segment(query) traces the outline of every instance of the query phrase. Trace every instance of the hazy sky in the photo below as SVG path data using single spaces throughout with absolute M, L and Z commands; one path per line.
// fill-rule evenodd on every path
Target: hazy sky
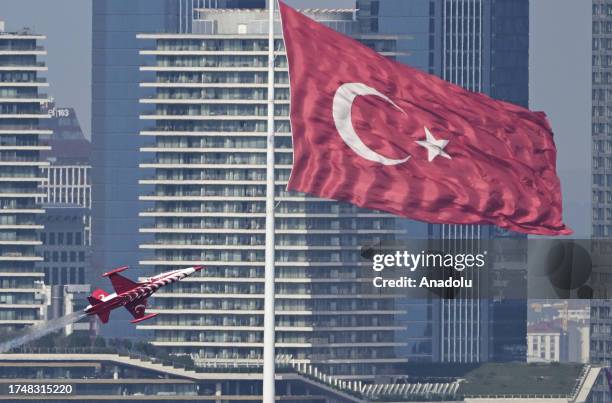
M 530 48 L 530 109 L 545 111 L 551 120 L 558 149 L 558 169 L 562 182 L 567 223 L 580 235 L 590 235 L 590 180 L 590 118 L 591 2 L 583 0 L 531 0 Z M 0 19 L 6 21 L 7 29 L 12 30 L 27 26 L 49 37 L 44 43 L 48 50 L 47 62 L 49 67 L 48 78 L 51 86 L 47 91 L 55 97 L 59 106 L 71 106 L 75 108 L 85 134 L 90 138 L 91 54 L 91 0 L 0 0 Z M 355 0 L 286 0 L 295 7 L 350 7 Z
M 47 39 L 40 44 L 46 47 L 48 54 L 44 59 L 47 63 L 49 69 L 47 77 L 50 84 L 50 88 L 43 88 L 42 92 L 47 93 L 54 97 L 58 106 L 69 107 L 74 107 L 85 135 L 90 139 L 91 61 L 91 0 L 0 0 L 0 19 L 5 21 L 5 29 L 9 31 L 19 30 L 24 27 L 29 27 L 36 33 L 47 35 Z
M 557 168 L 561 180 L 566 223 L 576 232 L 576 236 L 590 236 L 591 228 L 591 125 L 591 2 L 582 0 L 531 0 L 530 45 L 530 109 L 545 111 L 550 119 L 555 135 L 558 153 Z

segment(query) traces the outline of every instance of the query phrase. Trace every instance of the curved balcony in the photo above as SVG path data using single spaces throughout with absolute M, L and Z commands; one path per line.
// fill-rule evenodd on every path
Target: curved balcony
M 0 161 L 0 166 L 49 166 L 51 162 L 47 161 L 30 160 L 25 158 L 14 158 L 12 159 L 4 159 Z
M 198 104 L 203 105 L 211 104 L 232 105 L 267 105 L 267 100 L 263 99 L 214 99 L 192 98 L 183 98 L 179 99 L 167 98 L 146 98 L 139 100 L 139 103 L 146 104 L 183 104 L 194 105 Z M 285 104 L 289 104 L 290 100 L 278 99 L 273 102 L 277 105 Z
M 0 255 L 0 262 L 3 261 L 14 261 L 35 262 L 41 262 L 45 260 L 41 257 L 37 256 L 30 256 L 19 254 L 4 254 Z M 1 304 L 0 307 L 2 306 Z
M 204 115 L 200 114 L 188 115 L 176 115 L 154 114 L 150 115 L 146 114 L 138 117 L 143 120 L 192 120 L 196 121 L 201 120 L 213 121 L 217 120 L 222 121 L 267 121 L 267 115 Z M 275 116 L 275 121 L 289 121 L 289 116 Z
M 229 66 L 225 67 L 221 66 L 142 66 L 138 69 L 141 71 L 164 72 L 268 72 L 268 66 Z M 274 72 L 288 72 L 288 67 L 275 67 Z
M 153 82 L 142 82 L 138 85 L 143 88 L 224 88 L 222 89 L 231 88 L 256 89 L 258 88 L 267 89 L 267 83 L 245 82 L 241 83 L 231 82 L 212 82 L 190 81 L 157 81 Z M 290 88 L 288 81 L 287 83 L 275 83 L 274 88 L 285 89 Z
M 240 153 L 246 153 L 250 154 L 259 153 L 267 153 L 266 148 L 249 148 L 227 147 L 220 148 L 208 147 L 201 148 L 199 147 L 187 147 L 144 147 L 140 148 L 141 152 L 170 153 L 179 153 L 183 154 L 196 153 L 229 153 L 233 154 Z M 277 148 L 273 151 L 276 153 L 285 153 L 292 154 L 293 150 L 290 148 Z
M 41 78 L 38 78 L 34 80 L 14 82 L 10 81 L 0 81 L 0 87 L 48 87 L 49 83 L 45 79 Z

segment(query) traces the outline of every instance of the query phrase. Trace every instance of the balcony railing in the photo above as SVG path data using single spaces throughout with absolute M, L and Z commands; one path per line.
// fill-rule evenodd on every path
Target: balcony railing
M 39 51 L 44 50 L 44 46 L 38 46 L 8 45 L 0 45 L 0 51 L 14 51 Z

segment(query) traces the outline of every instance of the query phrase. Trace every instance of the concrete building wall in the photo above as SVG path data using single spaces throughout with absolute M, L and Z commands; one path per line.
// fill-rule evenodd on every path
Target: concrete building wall
M 41 103 L 48 101 L 46 94 L 41 93 L 40 89 L 49 85 L 40 74 L 48 69 L 39 58 L 47 53 L 39 43 L 46 36 L 33 34 L 27 31 L 14 33 L 0 32 L 0 331 L 9 330 L 22 327 L 45 319 L 45 307 L 48 293 L 42 281 L 43 274 L 34 268 L 36 263 L 43 259 L 36 249 L 41 244 L 37 233 L 43 228 L 39 216 L 45 212 L 35 200 L 40 196 L 39 184 L 42 179 L 40 168 L 48 164 L 40 159 L 40 152 L 50 148 L 42 141 L 41 136 L 49 135 L 51 131 L 40 128 L 40 120 L 47 118 L 47 114 L 41 112 Z
M 141 51 L 146 62 L 142 69 L 155 72 L 155 79 L 141 85 L 156 88 L 156 96 L 140 100 L 149 108 L 141 117 L 150 127 L 140 132 L 149 142 L 140 150 L 149 157 L 141 166 L 147 173 L 141 184 L 155 186 L 154 193 L 141 195 L 141 200 L 153 202 L 155 207 L 140 214 L 155 219 L 155 224 L 140 231 L 154 234 L 154 241 L 140 246 L 149 255 L 140 264 L 161 267 L 205 264 L 203 274 L 156 294 L 151 311 L 161 313 L 153 322 L 138 327 L 154 331 L 154 344 L 176 353 L 188 352 L 203 357 L 260 361 L 263 347 L 263 272 L 264 258 L 267 37 L 261 30 L 267 17 L 265 10 L 201 12 L 197 22 L 211 21 L 221 32 L 208 34 L 162 35 L 140 35 L 144 39 L 155 40 L 154 46 Z M 396 356 L 395 348 L 406 343 L 396 338 L 394 297 L 374 294 L 367 283 L 368 267 L 360 258 L 360 246 L 375 239 L 388 239 L 405 232 L 390 215 L 285 191 L 292 163 L 287 65 L 280 36 L 277 42 L 275 109 L 276 113 L 276 266 L 277 354 L 290 354 L 298 360 L 315 363 L 321 370 L 348 378 L 372 377 L 390 371 L 402 358 Z M 352 12 L 313 12 L 312 16 L 340 29 L 355 30 Z M 394 56 L 393 40 L 386 39 L 384 55 Z M 246 33 L 238 34 L 238 25 L 248 22 Z M 367 37 L 375 47 L 376 35 Z

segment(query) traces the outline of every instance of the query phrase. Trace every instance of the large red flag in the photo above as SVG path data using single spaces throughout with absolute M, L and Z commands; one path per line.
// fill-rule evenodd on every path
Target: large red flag
M 553 235 L 573 233 L 563 224 L 560 184 L 555 170 L 556 154 L 552 131 L 544 114 L 469 91 L 433 76 L 390 60 L 347 36 L 340 34 L 280 3 L 284 39 L 288 57 L 291 95 L 291 124 L 295 160 L 287 188 L 432 223 L 489 224 L 524 233 Z

